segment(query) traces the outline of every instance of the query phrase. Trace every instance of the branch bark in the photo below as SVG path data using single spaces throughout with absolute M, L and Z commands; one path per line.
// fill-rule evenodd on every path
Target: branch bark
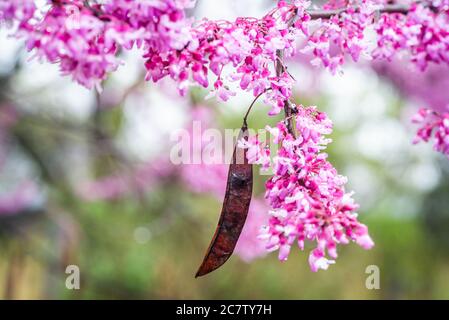
M 349 9 L 349 7 L 347 8 L 338 9 L 332 10 L 311 10 L 306 12 L 311 16 L 311 19 L 328 19 L 332 17 L 332 16 L 339 15 L 345 12 Z M 393 4 L 389 5 L 385 5 L 382 9 L 378 10 L 379 13 L 395 13 L 406 14 L 410 11 L 410 7 L 412 7 L 408 5 Z M 350 8 L 352 8 L 356 10 L 358 10 L 358 6 L 354 6 Z
M 360 8 L 357 6 L 351 6 L 346 8 L 327 10 L 321 9 L 317 9 L 307 10 L 306 12 L 310 15 L 311 19 L 328 19 L 335 15 L 339 15 L 345 12 L 351 8 L 357 11 Z M 386 4 L 383 8 L 378 10 L 379 13 L 393 13 L 406 14 L 411 10 L 411 5 L 393 4 Z M 84 7 L 92 12 L 95 16 L 100 17 L 103 13 L 99 9 L 92 6 L 89 1 L 85 0 L 83 3 Z M 431 8 L 435 12 L 437 12 L 435 8 L 427 4 L 420 1 L 414 3 L 422 4 L 427 7 Z
M 294 137 L 296 137 L 294 126 L 294 120 L 292 116 L 293 112 L 291 105 L 289 100 L 285 100 L 284 103 L 284 111 L 286 122 L 287 128 L 290 134 Z M 283 73 L 286 72 L 283 62 L 284 54 L 282 50 L 277 50 L 277 59 L 275 65 L 276 72 L 276 76 L 278 77 L 282 76 Z

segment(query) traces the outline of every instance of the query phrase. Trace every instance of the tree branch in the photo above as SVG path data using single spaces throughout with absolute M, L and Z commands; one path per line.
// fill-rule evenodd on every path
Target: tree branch
M 332 17 L 332 16 L 339 15 L 345 12 L 350 8 L 352 8 L 356 10 L 360 9 L 354 5 L 353 7 L 349 7 L 345 8 L 330 10 L 309 10 L 306 12 L 310 15 L 311 19 L 328 19 Z M 378 10 L 380 14 L 381 13 L 397 13 L 406 14 L 410 11 L 410 6 L 404 5 L 392 4 L 394 5 L 385 5 L 382 9 Z
M 284 110 L 285 118 L 287 129 L 292 136 L 296 138 L 293 115 L 293 109 L 291 108 L 291 104 L 289 99 L 284 100 Z M 276 53 L 275 69 L 277 77 L 281 77 L 284 72 L 288 72 L 285 66 L 283 61 L 284 57 L 284 53 L 283 50 L 277 50 Z M 288 27 L 290 28 L 294 23 L 297 14 L 293 14 L 288 21 Z
M 307 14 L 314 20 L 319 19 L 328 19 L 335 15 L 339 15 L 345 12 L 349 9 L 359 10 L 359 6 L 350 6 L 345 8 L 337 9 L 333 9 L 329 10 L 319 9 L 306 10 Z M 406 14 L 411 10 L 411 5 L 395 4 L 387 4 L 382 8 L 377 11 L 380 13 L 393 13 Z M 99 17 L 103 14 L 101 10 L 92 6 L 89 1 L 85 0 L 82 5 L 96 16 Z M 414 3 L 425 5 L 423 6 L 429 7 L 432 11 L 437 12 L 436 8 L 420 1 Z
M 306 12 L 310 15 L 311 19 L 328 19 L 335 15 L 339 15 L 345 12 L 350 8 L 351 8 L 357 11 L 360 8 L 357 6 L 350 6 L 352 7 L 340 8 L 342 9 L 326 10 L 317 9 L 315 10 L 307 10 Z M 382 8 L 377 11 L 380 13 L 392 13 L 407 14 L 410 10 L 412 6 L 411 5 L 393 4 L 387 4 Z M 432 10 L 433 12 L 438 13 L 438 9 L 433 6 L 428 4 L 421 1 L 416 1 L 415 4 L 421 4 L 426 7 Z
M 294 128 L 294 124 L 293 122 L 294 120 L 292 116 L 293 115 L 293 111 L 291 107 L 290 101 L 288 99 L 284 101 L 284 107 L 285 119 L 287 123 L 287 128 L 290 134 L 294 137 L 296 137 L 295 131 Z M 277 50 L 277 58 L 275 63 L 276 75 L 278 77 L 282 76 L 282 74 L 287 71 L 286 70 L 283 64 L 283 51 L 281 50 Z
M 248 127 L 247 120 L 248 117 L 252 109 L 252 108 L 257 100 L 264 94 L 269 91 L 273 89 L 269 88 L 268 88 L 255 97 L 251 104 L 250 105 L 245 115 L 244 114 L 243 123 L 244 127 Z

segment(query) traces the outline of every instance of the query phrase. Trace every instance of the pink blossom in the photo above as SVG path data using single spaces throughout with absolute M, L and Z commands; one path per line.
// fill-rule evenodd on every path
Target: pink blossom
M 108 73 L 116 70 L 121 63 L 117 55 L 119 48 L 131 49 L 134 45 L 157 51 L 160 55 L 165 51 L 182 49 L 190 40 L 190 21 L 185 17 L 184 10 L 193 6 L 194 1 L 178 0 L 148 1 L 107 0 L 100 4 L 85 5 L 86 1 L 78 0 L 66 0 L 50 1 L 46 9 L 37 10 L 32 1 L 19 0 L 13 4 L 8 1 L 0 1 L 0 20 L 11 21 L 17 30 L 17 35 L 26 39 L 27 47 L 30 51 L 35 50 L 36 56 L 47 60 L 52 63 L 58 63 L 63 74 L 71 75 L 73 79 L 88 88 L 96 87 L 100 88 L 101 81 L 105 79 Z M 204 83 L 204 79 L 198 71 L 195 78 Z
M 192 82 L 208 87 L 209 70 L 215 77 L 212 94 L 222 101 L 226 101 L 237 93 L 231 89 L 231 83 L 238 83 L 241 90 L 252 92 L 256 96 L 268 89 L 273 89 L 266 96 L 266 100 L 273 108 L 270 114 L 279 114 L 286 98 L 290 98 L 293 81 L 287 73 L 277 76 L 273 67 L 277 59 L 277 50 L 284 50 L 287 55 L 292 55 L 294 51 L 295 30 L 289 29 L 286 20 L 292 17 L 292 8 L 281 1 L 276 10 L 260 19 L 248 18 L 240 18 L 233 22 L 202 20 L 191 30 L 193 39 L 190 43 L 181 50 L 173 50 L 165 55 L 151 49 L 144 56 L 148 59 L 146 65 L 150 78 L 157 81 L 163 77 L 169 76 L 179 83 L 178 87 L 181 93 L 185 93 L 185 89 Z M 223 76 L 224 68 L 231 68 L 230 76 Z
M 259 140 L 257 136 L 249 137 L 248 140 L 238 140 L 238 147 L 241 148 L 248 149 L 247 153 L 247 157 L 251 164 L 256 164 L 261 165 L 263 169 L 268 169 L 271 164 L 270 151 L 267 146 L 264 146 Z
M 383 6 L 376 1 L 364 0 L 358 4 L 358 10 L 350 6 L 343 12 L 339 15 L 334 15 L 329 19 L 323 21 L 316 26 L 308 37 L 306 45 L 302 50 L 303 53 L 310 53 L 315 57 L 311 64 L 318 66 L 322 66 L 327 69 L 333 74 L 339 71 L 345 60 L 345 56 L 349 55 L 353 61 L 357 62 L 363 54 L 369 56 L 369 50 L 368 41 L 365 35 L 365 29 L 373 23 L 374 15 L 375 11 Z M 333 1 L 324 6 L 329 9 L 339 8 L 347 4 L 341 2 Z
M 317 111 L 315 107 L 307 107 L 299 106 L 298 113 L 295 118 L 298 134 L 296 138 L 288 131 L 284 122 L 279 123 L 276 130 L 271 129 L 275 134 L 274 141 L 279 142 L 279 151 L 272 161 L 272 166 L 274 174 L 266 183 L 266 198 L 272 208 L 268 225 L 262 228 L 260 237 L 266 241 L 266 248 L 270 251 L 279 250 L 279 260 L 286 260 L 289 254 L 291 246 L 296 241 L 302 251 L 306 240 L 317 242 L 317 248 L 311 252 L 309 259 L 312 271 L 320 269 L 326 269 L 333 261 L 326 258 L 326 251 L 333 259 L 337 258 L 336 244 L 348 244 L 352 240 L 365 249 L 370 249 L 374 244 L 369 235 L 366 227 L 357 220 L 357 206 L 352 197 L 352 193 L 347 193 L 344 188 L 347 179 L 337 173 L 336 169 L 327 160 L 327 156 L 323 151 L 330 140 L 324 137 L 332 132 L 332 124 L 324 113 Z M 260 142 L 249 140 L 252 146 L 245 146 L 249 149 L 260 147 Z
M 449 157 L 449 112 L 441 113 L 424 108 L 421 108 L 416 114 L 411 121 L 421 126 L 418 130 L 415 138 L 413 143 L 417 143 L 421 141 L 429 142 L 432 137 L 434 140 L 434 148 L 435 150 L 444 154 Z
M 327 270 L 329 266 L 330 265 L 335 263 L 335 261 L 334 260 L 330 260 L 326 258 L 324 253 L 323 250 L 318 249 L 314 249 L 309 256 L 309 264 L 313 272 L 317 272 L 320 269 Z
M 376 30 L 378 35 L 377 47 L 372 54 L 376 58 L 386 58 L 391 60 L 394 56 L 402 52 L 407 52 L 414 63 L 420 70 L 425 70 L 430 62 L 449 64 L 449 6 L 443 1 L 436 1 L 432 3 L 432 8 L 426 7 L 424 3 L 413 3 L 409 13 L 405 15 L 403 14 L 382 14 L 376 26 Z
M 179 92 L 184 95 L 192 84 L 207 88 L 213 83 L 212 93 L 221 101 L 226 101 L 237 93 L 231 84 L 235 82 L 240 90 L 251 92 L 256 96 L 266 91 L 265 102 L 271 106 L 270 115 L 279 114 L 286 99 L 290 98 L 293 80 L 287 72 L 277 75 L 274 65 L 278 63 L 278 51 L 282 51 L 286 58 L 297 55 L 296 49 L 297 39 L 306 38 L 302 52 L 310 52 L 313 56 L 312 64 L 324 67 L 334 73 L 339 72 L 348 55 L 354 61 L 358 61 L 361 56 L 390 59 L 399 52 L 407 50 L 412 61 L 421 69 L 426 68 L 429 62 L 448 64 L 448 6 L 446 1 L 411 3 L 410 13 L 385 13 L 377 20 L 376 12 L 387 3 L 382 0 L 362 0 L 356 4 L 352 1 L 331 1 L 324 5 L 324 9 L 342 9 L 340 13 L 326 19 L 312 21 L 309 1 L 297 0 L 292 3 L 279 0 L 276 7 L 261 18 L 238 18 L 234 21 L 214 21 L 206 19 L 195 22 L 187 16 L 186 10 L 194 6 L 195 0 L 138 1 L 118 0 L 107 0 L 97 4 L 86 5 L 87 1 L 75 0 L 48 1 L 47 7 L 37 9 L 32 1 L 22 0 L 13 3 L 6 1 L 0 1 L 0 20 L 9 22 L 15 26 L 18 36 L 25 38 L 29 50 L 34 50 L 36 56 L 59 65 L 63 74 L 71 75 L 76 81 L 89 88 L 96 87 L 100 89 L 101 82 L 123 62 L 117 56 L 119 49 L 129 50 L 135 46 L 141 49 L 147 71 L 147 79 L 155 82 L 165 77 L 171 77 L 177 83 Z M 369 40 L 364 32 L 372 26 L 376 29 L 378 46 L 373 50 L 369 48 Z
M 376 20 L 376 12 L 384 6 L 387 1 L 379 0 L 363 0 L 356 4 L 351 1 L 331 1 L 324 5 L 324 9 L 344 9 L 339 14 L 326 19 L 312 21 L 309 11 L 310 2 L 297 0 L 290 4 L 285 1 L 279 1 L 277 7 L 261 18 L 239 18 L 232 22 L 204 20 L 193 23 L 184 10 L 194 7 L 195 1 L 189 0 L 143 1 L 109 0 L 87 6 L 84 0 L 64 0 L 52 1 L 43 9 L 37 10 L 33 1 L 21 0 L 16 2 L 0 1 L 0 20 L 15 24 L 17 35 L 26 38 L 28 48 L 36 51 L 36 55 L 59 65 L 63 74 L 70 74 L 75 80 L 89 88 L 100 85 L 109 72 L 116 70 L 121 62 L 117 56 L 119 47 L 128 50 L 135 46 L 142 48 L 148 72 L 147 78 L 156 81 L 168 75 L 177 82 L 180 92 L 184 94 L 191 84 L 198 84 L 208 88 L 210 70 L 217 78 L 213 80 L 218 99 L 225 101 L 234 94 L 227 82 L 238 82 L 241 90 L 252 91 L 255 96 L 269 88 L 281 87 L 283 90 L 274 90 L 267 96 L 267 102 L 274 107 L 270 113 L 275 114 L 280 110 L 278 96 L 288 97 L 292 82 L 285 74 L 277 76 L 273 67 L 277 60 L 277 50 L 282 50 L 288 58 L 296 54 L 295 40 L 302 36 L 307 39 L 303 51 L 312 53 L 314 65 L 321 65 L 334 73 L 341 69 L 347 55 L 357 62 L 361 55 L 390 59 L 399 52 L 407 50 L 412 60 L 420 69 L 425 69 L 429 62 L 448 64 L 448 6 L 446 1 L 412 2 L 409 13 L 384 13 Z M 365 31 L 374 25 L 377 33 L 377 48 L 371 53 Z M 224 78 L 222 71 L 226 68 L 232 69 L 231 75 Z
M 33 17 L 35 13 L 36 7 L 34 1 L 30 0 L 22 0 L 8 1 L 4 0 L 0 2 L 0 22 L 2 21 L 11 22 L 20 21 L 23 27 L 26 25 L 27 21 Z

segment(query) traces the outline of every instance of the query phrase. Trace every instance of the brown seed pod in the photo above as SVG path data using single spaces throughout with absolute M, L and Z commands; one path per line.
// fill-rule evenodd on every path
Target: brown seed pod
M 226 191 L 222 210 L 216 231 L 210 244 L 204 259 L 195 277 L 203 276 L 215 270 L 225 263 L 232 254 L 240 235 L 246 220 L 251 200 L 252 194 L 253 178 L 252 165 L 248 163 L 246 156 L 247 150 L 235 146 L 232 161 L 229 168 Z M 239 138 L 248 139 L 248 130 L 245 123 L 240 132 Z

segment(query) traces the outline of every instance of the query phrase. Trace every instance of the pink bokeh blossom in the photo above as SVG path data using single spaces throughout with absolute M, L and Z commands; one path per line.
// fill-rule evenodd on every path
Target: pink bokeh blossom
M 415 138 L 413 143 L 417 143 L 421 141 L 428 142 L 433 138 L 434 140 L 434 149 L 439 152 L 449 157 L 449 112 L 441 113 L 425 108 L 421 108 L 413 118 L 412 121 L 416 124 L 420 126 L 418 130 Z

